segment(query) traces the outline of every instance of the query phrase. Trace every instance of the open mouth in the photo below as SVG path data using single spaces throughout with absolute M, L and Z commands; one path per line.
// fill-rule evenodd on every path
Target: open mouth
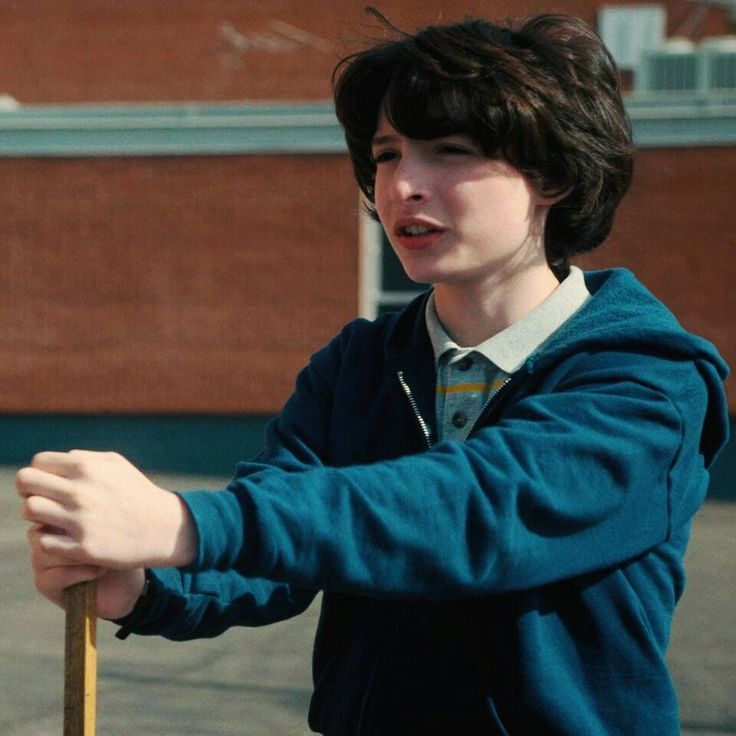
M 422 225 L 411 225 L 399 228 L 399 234 L 403 236 L 412 237 L 423 236 L 440 231 L 436 228 Z

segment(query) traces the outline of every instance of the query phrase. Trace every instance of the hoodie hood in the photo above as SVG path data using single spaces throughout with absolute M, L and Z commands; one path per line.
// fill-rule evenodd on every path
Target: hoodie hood
M 708 410 L 701 440 L 701 448 L 707 467 L 710 467 L 728 440 L 729 430 L 728 406 L 723 384 L 729 373 L 729 368 L 712 343 L 685 330 L 669 309 L 648 290 L 626 268 L 586 272 L 585 277 L 586 285 L 592 297 L 585 306 L 566 323 L 538 353 L 530 357 L 527 369 L 531 371 L 567 356 L 573 351 L 604 349 L 649 354 L 670 360 L 689 361 L 694 363 L 707 388 L 709 398 Z
M 567 353 L 573 342 L 576 350 L 605 346 L 611 349 L 629 350 L 674 359 L 701 361 L 711 364 L 721 383 L 729 374 L 728 366 L 711 343 L 704 339 L 686 331 L 668 308 L 649 291 L 626 268 L 585 272 L 586 285 L 593 298 L 556 333 L 540 354 L 532 359 L 557 360 L 560 353 Z

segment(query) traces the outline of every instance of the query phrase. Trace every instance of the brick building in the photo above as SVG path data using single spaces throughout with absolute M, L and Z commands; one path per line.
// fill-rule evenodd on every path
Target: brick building
M 356 0 L 336 4 L 287 0 L 265 3 L 226 0 L 110 3 L 99 0 L 0 0 L 0 217 L 0 383 L 0 461 L 19 463 L 38 448 L 80 445 L 120 449 L 145 466 L 229 472 L 233 461 L 257 448 L 262 425 L 289 394 L 298 368 L 349 319 L 406 300 L 410 288 L 396 273 L 375 229 L 364 221 L 341 135 L 331 112 L 329 76 L 337 58 L 382 34 Z M 639 152 L 634 187 L 622 206 L 609 242 L 581 266 L 630 266 L 689 328 L 715 341 L 731 365 L 736 365 L 733 181 L 736 173 L 736 50 L 721 38 L 726 81 L 707 81 L 698 70 L 711 63 L 711 38 L 735 32 L 726 4 L 670 0 L 656 4 L 572 1 L 554 4 L 529 1 L 495 3 L 497 18 L 558 10 L 579 15 L 597 26 L 622 64 Z M 486 13 L 488 3 L 429 0 L 405 0 L 385 10 L 400 28 Z M 716 485 L 724 489 L 736 471 L 732 450 L 722 460 Z M 647 46 L 676 36 L 688 39 L 667 47 L 667 60 L 648 55 Z M 729 384 L 730 408 L 736 408 L 736 390 Z M 658 65 L 674 69 L 671 83 Z

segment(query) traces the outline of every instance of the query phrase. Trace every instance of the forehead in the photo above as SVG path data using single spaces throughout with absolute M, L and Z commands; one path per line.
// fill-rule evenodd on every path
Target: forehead
M 389 138 L 391 139 L 401 137 L 389 120 L 382 106 L 379 111 L 374 135 L 371 142 L 374 145 L 385 141 L 383 140 Z

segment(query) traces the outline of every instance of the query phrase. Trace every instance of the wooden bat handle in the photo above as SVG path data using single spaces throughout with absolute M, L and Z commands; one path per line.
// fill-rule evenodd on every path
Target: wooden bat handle
M 96 602 L 97 588 L 95 580 L 72 586 L 65 591 L 66 601 L 64 675 L 64 736 L 94 736 L 95 730 L 97 664 L 96 641 Z

